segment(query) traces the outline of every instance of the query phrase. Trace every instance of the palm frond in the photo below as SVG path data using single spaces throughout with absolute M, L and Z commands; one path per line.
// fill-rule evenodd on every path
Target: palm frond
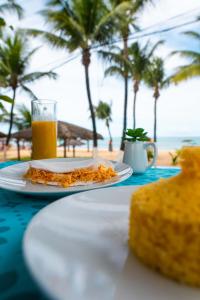
M 32 100 L 37 100 L 38 98 L 28 87 L 22 84 L 21 86 L 22 90 L 28 94 Z
M 7 1 L 7 2 L 0 5 L 0 13 L 4 13 L 8 12 L 12 13 L 16 13 L 19 19 L 23 18 L 24 14 L 24 11 L 22 7 L 13 0 L 9 0 L 11 1 Z
M 124 73 L 122 69 L 120 67 L 116 66 L 111 66 L 109 67 L 105 70 L 104 75 L 105 77 L 109 76 L 113 76 L 113 75 L 117 77 L 124 78 Z
M 200 42 L 200 33 L 199 33 L 195 31 L 185 31 L 187 32 L 183 32 L 183 34 L 192 38 L 198 42 Z
M 14 102 L 12 101 L 14 100 L 9 97 L 5 95 L 0 94 L 0 100 L 3 100 L 5 102 L 10 103 Z
M 25 83 L 32 83 L 44 77 L 46 77 L 50 79 L 55 79 L 53 80 L 57 79 L 57 73 L 50 71 L 48 72 L 34 72 L 27 74 L 20 78 L 20 82 Z
M 189 50 L 182 50 L 180 51 L 175 51 L 171 52 L 170 56 L 177 55 L 177 53 L 180 57 L 187 58 L 194 60 L 198 60 L 200 63 L 200 52 Z
M 68 49 L 68 41 L 64 38 L 53 33 L 52 33 L 45 31 L 33 29 L 25 29 L 25 32 L 29 35 L 33 37 L 40 37 L 51 46 L 55 48 L 62 49 Z
M 165 42 L 164 40 L 162 40 L 158 41 L 156 44 L 155 42 L 155 46 L 154 44 L 148 54 L 148 58 L 151 58 L 155 51 L 156 50 L 157 50 L 159 46 L 163 45 Z
M 171 82 L 177 84 L 181 82 L 192 78 L 199 77 L 200 75 L 200 64 L 189 64 L 191 65 L 187 65 L 179 67 L 179 68 L 174 75 L 171 76 Z

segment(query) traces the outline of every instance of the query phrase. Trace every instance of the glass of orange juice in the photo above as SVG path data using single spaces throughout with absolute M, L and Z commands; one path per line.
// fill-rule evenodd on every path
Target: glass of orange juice
M 33 100 L 32 103 L 32 159 L 36 160 L 39 159 L 55 158 L 57 154 L 57 131 L 56 108 L 56 101 L 46 100 Z

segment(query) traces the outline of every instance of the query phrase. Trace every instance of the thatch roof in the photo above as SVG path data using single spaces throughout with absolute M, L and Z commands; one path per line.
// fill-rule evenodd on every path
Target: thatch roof
M 64 139 L 74 139 L 79 138 L 85 140 L 92 140 L 93 138 L 93 133 L 92 131 L 82 127 L 69 123 L 61 121 L 58 121 L 58 137 Z M 24 139 L 29 140 L 32 138 L 32 130 L 31 128 L 27 128 L 19 131 L 12 134 L 12 138 L 20 139 Z M 98 134 L 97 138 L 99 139 L 103 139 L 103 136 L 99 134 Z
M 0 133 L 0 138 L 5 138 L 6 136 L 7 135 L 1 132 Z
M 84 140 L 92 140 L 93 138 L 93 132 L 90 130 L 83 127 L 78 126 L 67 122 L 62 121 L 58 121 L 58 136 L 61 138 L 71 138 L 73 139 L 80 138 Z M 99 134 L 97 134 L 97 138 L 99 139 L 103 139 L 103 136 Z
M 11 135 L 12 138 L 19 139 L 31 140 L 32 138 L 32 128 L 26 128 L 28 129 L 24 129 L 14 133 Z

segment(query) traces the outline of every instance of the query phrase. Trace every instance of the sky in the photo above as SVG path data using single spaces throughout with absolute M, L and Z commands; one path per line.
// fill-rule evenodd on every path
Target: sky
M 58 119 L 73 123 L 87 128 L 91 128 L 91 121 L 89 117 L 88 103 L 85 86 L 84 71 L 80 57 L 55 70 L 59 76 L 56 81 L 45 79 L 29 86 L 40 99 L 53 99 L 58 101 Z M 200 136 L 200 78 L 181 83 L 177 86 L 173 85 L 166 89 L 161 91 L 161 95 L 158 103 L 158 136 Z M 104 78 L 105 62 L 99 59 L 93 52 L 90 71 L 92 100 L 95 106 L 101 100 L 112 104 L 112 120 L 111 129 L 113 136 L 120 136 L 122 131 L 123 99 L 124 92 L 123 81 L 118 78 L 112 77 L 108 77 Z M 145 32 L 148 32 L 191 20 L 193 16 L 200 15 L 200 5 L 199 0 L 161 0 L 154 1 L 154 5 L 148 5 L 138 16 L 138 24 L 141 29 L 152 27 Z M 165 39 L 165 44 L 158 49 L 156 55 L 162 56 L 165 60 L 166 73 L 169 74 L 179 66 L 185 62 L 177 56 L 173 57 L 168 57 L 171 51 L 182 49 L 200 49 L 200 45 L 195 44 L 189 39 L 180 33 L 187 30 L 200 30 L 200 23 L 196 23 L 164 34 L 154 35 L 148 38 L 152 44 L 161 39 Z M 31 47 L 40 46 L 40 48 L 33 58 L 30 67 L 30 71 L 46 71 L 58 65 L 73 55 L 73 54 L 58 50 L 53 50 L 42 41 L 38 39 L 31 42 Z M 15 27 L 48 29 L 40 15 L 36 13 L 44 7 L 45 0 L 19 0 L 19 3 L 26 9 L 26 15 L 24 19 L 19 22 L 15 17 L 9 16 L 5 19 Z M 144 127 L 152 136 L 153 128 L 153 91 L 142 85 L 138 94 L 137 107 L 137 119 L 136 121 L 137 127 Z M 132 127 L 132 122 L 133 90 L 131 80 L 129 86 L 128 111 L 128 127 Z M 18 93 L 17 98 L 17 103 L 24 103 L 30 106 L 30 99 L 26 94 Z M 97 131 L 107 137 L 107 131 L 104 122 L 97 120 Z M 192 13 L 180 16 L 180 19 L 173 19 L 174 16 L 186 13 L 187 11 Z M 140 38 L 139 41 L 145 43 L 147 38 Z

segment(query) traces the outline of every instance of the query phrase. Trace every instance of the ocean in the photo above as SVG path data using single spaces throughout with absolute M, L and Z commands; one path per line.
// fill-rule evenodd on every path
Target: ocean
M 159 150 L 174 150 L 179 149 L 183 146 L 190 145 L 200 145 L 200 137 L 160 137 L 157 142 L 157 146 Z M 108 147 L 108 138 L 103 139 L 105 140 L 100 140 L 98 141 L 98 145 L 99 149 L 107 149 Z M 113 137 L 113 148 L 116 150 L 118 150 L 120 146 L 120 141 L 121 141 L 120 137 Z M 86 146 L 83 146 L 83 148 L 86 148 Z M 92 145 L 92 142 L 89 143 Z

